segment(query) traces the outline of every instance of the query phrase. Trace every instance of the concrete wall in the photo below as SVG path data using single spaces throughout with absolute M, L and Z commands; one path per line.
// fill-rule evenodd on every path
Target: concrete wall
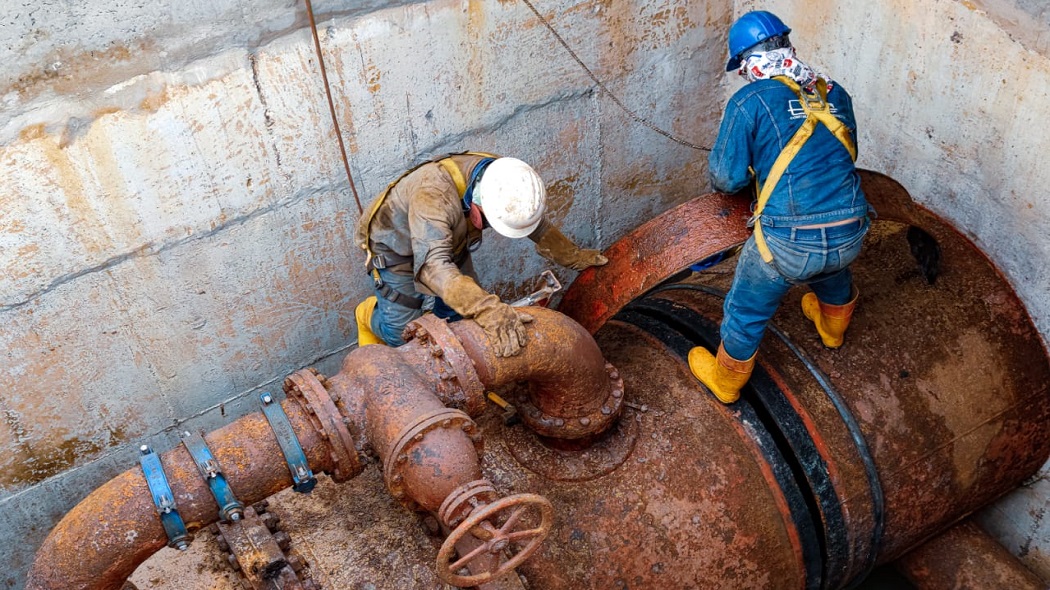
M 980 246 L 1013 283 L 1047 343 L 1050 337 L 1050 255 L 1050 166 L 1046 165 L 1045 123 L 1050 117 L 1050 8 L 1037 0 L 932 0 L 917 3 L 910 0 L 849 1 L 773 0 L 760 2 L 737 0 L 736 15 L 756 8 L 774 11 L 793 28 L 792 39 L 803 57 L 842 83 L 854 97 L 860 128 L 860 165 L 889 174 L 903 184 L 917 200 L 948 219 Z M 1050 507 L 1050 464 L 1040 476 L 980 516 L 980 521 L 1046 580 L 1050 580 L 1050 522 L 1044 517 Z
M 350 238 L 358 214 L 338 154 L 302 5 L 290 0 L 232 1 L 46 1 L 8 3 L 0 8 L 0 244 L 0 564 L 0 587 L 18 589 L 38 543 L 61 515 L 101 482 L 136 464 L 134 448 L 144 442 L 166 451 L 184 430 L 214 428 L 256 408 L 256 392 L 276 389 L 286 374 L 310 363 L 330 370 L 355 340 L 353 306 L 369 292 Z M 357 188 L 366 207 L 376 192 L 419 156 L 471 148 L 516 155 L 534 164 L 550 186 L 552 217 L 582 244 L 603 248 L 640 220 L 706 190 L 706 153 L 677 145 L 633 122 L 599 91 L 522 2 L 488 0 L 376 1 L 316 2 L 329 74 Z M 720 117 L 722 37 L 731 17 L 732 2 L 683 3 L 672 0 L 544 0 L 538 6 L 613 92 L 653 123 L 698 144 L 710 144 Z M 545 266 L 526 243 L 492 236 L 478 257 L 483 281 L 508 297 L 520 293 Z

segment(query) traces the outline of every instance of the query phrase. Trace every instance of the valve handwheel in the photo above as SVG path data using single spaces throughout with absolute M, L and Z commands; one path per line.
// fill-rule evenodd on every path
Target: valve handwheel
M 437 574 L 445 582 L 456 587 L 469 587 L 487 583 L 515 569 L 536 551 L 549 533 L 553 520 L 553 507 L 546 498 L 533 494 L 519 494 L 509 496 L 475 510 L 448 535 L 437 556 Z M 484 555 L 499 556 L 505 549 L 511 550 L 514 545 L 521 547 L 516 553 L 490 571 L 472 575 L 460 575 L 456 573 L 471 562 Z M 472 534 L 484 543 L 452 563 L 457 543 L 468 534 Z M 538 512 L 540 523 L 533 528 L 515 530 L 521 523 L 523 515 L 531 511 Z M 504 512 L 510 512 L 503 524 L 497 527 L 498 517 Z

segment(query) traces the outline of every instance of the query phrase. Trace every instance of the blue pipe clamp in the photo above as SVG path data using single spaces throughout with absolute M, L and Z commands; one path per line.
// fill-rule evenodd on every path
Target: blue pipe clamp
M 262 410 L 276 436 L 279 445 L 285 458 L 293 480 L 293 490 L 300 493 L 310 493 L 315 486 L 317 481 L 309 467 L 307 459 L 299 441 L 281 405 L 268 393 L 261 393 L 260 398 L 263 405 Z
M 201 435 L 197 432 L 192 433 L 186 432 L 182 441 L 187 450 L 193 459 L 201 475 L 209 487 L 219 507 L 219 517 L 223 522 L 238 521 L 243 517 L 244 507 L 235 497 L 217 461 Z
M 147 445 L 141 445 L 140 450 L 140 463 L 148 486 L 162 523 L 169 540 L 168 546 L 185 551 L 191 538 L 179 513 L 175 504 L 174 496 L 164 472 L 162 463 L 159 456 Z

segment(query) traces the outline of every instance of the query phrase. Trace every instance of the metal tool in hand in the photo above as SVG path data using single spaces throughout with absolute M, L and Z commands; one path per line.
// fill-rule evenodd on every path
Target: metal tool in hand
M 550 270 L 545 270 L 539 276 L 537 280 L 537 290 L 523 298 L 509 304 L 513 307 L 521 307 L 537 305 L 537 304 L 545 306 L 548 299 L 562 288 L 561 284 Z

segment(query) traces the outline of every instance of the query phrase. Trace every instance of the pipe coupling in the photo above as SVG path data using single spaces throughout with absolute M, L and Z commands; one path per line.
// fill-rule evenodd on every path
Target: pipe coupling
M 334 468 L 330 474 L 334 482 L 340 483 L 357 476 L 363 468 L 354 443 L 355 438 L 350 428 L 350 420 L 342 415 L 326 387 L 327 379 L 313 367 L 297 371 L 284 380 L 284 390 L 287 396 L 297 401 L 305 409 L 309 416 L 309 421 L 327 445 Z
M 409 323 L 403 332 L 405 342 L 413 341 L 426 351 L 423 372 L 436 376 L 434 392 L 444 405 L 462 410 L 471 416 L 480 416 L 487 408 L 484 387 L 472 361 L 446 321 L 438 318 L 432 314 L 427 314 Z

